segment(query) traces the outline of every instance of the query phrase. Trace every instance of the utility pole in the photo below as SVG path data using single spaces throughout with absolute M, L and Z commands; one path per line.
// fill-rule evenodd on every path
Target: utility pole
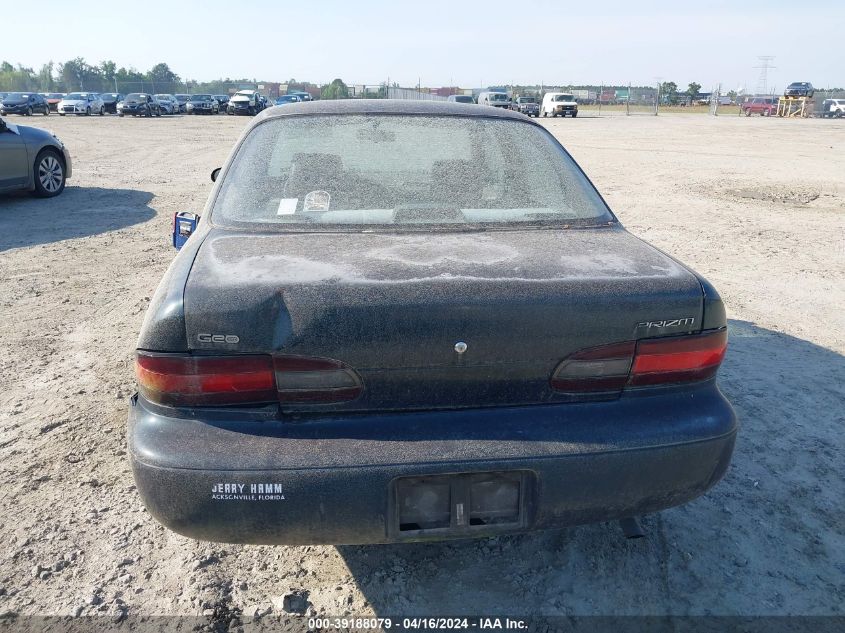
M 759 65 L 753 67 L 760 70 L 758 78 L 757 93 L 759 95 L 764 95 L 768 94 L 767 77 L 769 69 L 777 68 L 770 63 L 776 58 L 773 56 L 758 56 Z

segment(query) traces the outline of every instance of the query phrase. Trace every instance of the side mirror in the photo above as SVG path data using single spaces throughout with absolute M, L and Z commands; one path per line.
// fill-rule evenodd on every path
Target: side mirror
M 172 244 L 177 250 L 181 249 L 196 229 L 200 216 L 196 214 L 188 212 L 178 212 L 174 214 L 172 233 Z
M 214 169 L 211 173 L 210 177 L 212 182 L 216 182 L 217 179 L 221 170 L 219 167 Z

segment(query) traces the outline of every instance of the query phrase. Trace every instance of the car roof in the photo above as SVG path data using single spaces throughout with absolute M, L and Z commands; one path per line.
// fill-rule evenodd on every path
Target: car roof
M 461 104 L 445 101 L 396 100 L 394 99 L 347 99 L 343 100 L 323 100 L 294 103 L 285 108 L 264 110 L 255 120 L 298 115 L 376 114 L 394 114 L 452 116 L 479 116 L 491 118 L 512 119 L 523 121 L 530 120 L 524 115 L 511 110 L 471 104 Z

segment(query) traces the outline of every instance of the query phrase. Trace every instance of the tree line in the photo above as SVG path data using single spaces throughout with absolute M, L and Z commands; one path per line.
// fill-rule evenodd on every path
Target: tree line
M 79 57 L 65 62 L 48 62 L 38 70 L 19 64 L 15 66 L 5 60 L 0 65 L 0 91 L 62 92 L 82 91 L 99 92 L 151 92 L 174 93 L 180 92 L 226 94 L 230 88 L 242 85 L 254 85 L 268 82 L 251 78 L 223 78 L 204 82 L 182 78 L 165 63 L 158 63 L 145 72 L 132 68 L 120 67 L 113 61 L 109 60 L 93 65 Z M 306 90 L 319 88 L 314 84 L 290 79 L 288 83 L 289 89 Z M 331 92 L 342 95 L 347 89 L 341 80 L 342 87 L 333 82 Z

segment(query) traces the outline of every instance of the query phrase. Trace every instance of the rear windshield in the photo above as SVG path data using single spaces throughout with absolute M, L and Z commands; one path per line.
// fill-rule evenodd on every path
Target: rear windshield
M 508 96 L 506 94 L 500 93 L 493 93 L 487 96 L 489 100 L 498 101 L 504 101 L 508 100 Z
M 596 225 L 612 220 L 611 214 L 582 172 L 544 129 L 526 122 L 480 117 L 461 117 L 393 115 L 336 115 L 274 118 L 259 125 L 244 140 L 223 180 L 211 214 L 215 224 L 237 227 L 268 225 L 283 230 L 360 230 L 365 227 L 408 229 L 447 226 L 554 225 Z
M 463 103 L 473 103 L 473 99 L 471 96 L 465 95 L 460 95 L 456 96 L 453 96 L 453 101 Z

